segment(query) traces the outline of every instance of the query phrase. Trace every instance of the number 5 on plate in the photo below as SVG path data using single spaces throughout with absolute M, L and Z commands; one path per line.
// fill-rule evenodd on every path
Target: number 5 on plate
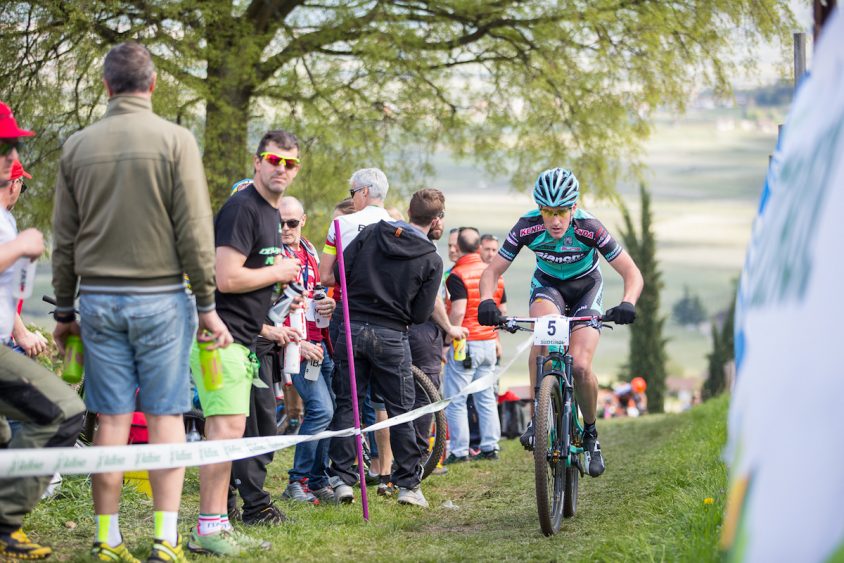
M 564 346 L 568 345 L 569 335 L 569 321 L 567 317 L 555 315 L 549 315 L 537 319 L 534 325 L 534 345 L 541 346 L 555 345 L 560 346 Z

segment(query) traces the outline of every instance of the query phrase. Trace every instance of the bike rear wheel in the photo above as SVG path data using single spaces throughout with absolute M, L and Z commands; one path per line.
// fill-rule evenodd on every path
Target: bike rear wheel
M 423 466 L 422 480 L 424 479 L 434 471 L 443 454 L 446 444 L 446 418 L 444 408 L 433 414 L 433 427 L 432 431 L 433 443 L 432 447 L 428 450 L 428 456 Z M 418 389 L 421 388 L 428 398 L 428 404 L 439 401 L 442 397 L 438 390 L 429 377 L 416 366 L 412 366 L 412 372 Z
M 551 536 L 559 530 L 563 515 L 563 506 L 566 475 L 566 453 L 560 451 L 567 430 L 560 427 L 563 405 L 558 381 L 556 377 L 549 375 L 544 377 L 541 382 L 535 419 L 535 438 L 534 453 L 536 499 L 540 526 L 544 535 Z

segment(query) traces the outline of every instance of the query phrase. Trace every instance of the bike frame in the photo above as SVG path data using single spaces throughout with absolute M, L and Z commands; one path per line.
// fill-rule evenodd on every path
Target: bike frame
M 574 426 L 574 436 L 581 438 L 584 428 L 579 415 L 579 409 L 574 392 L 574 383 L 572 371 L 573 357 L 568 353 L 569 347 L 549 346 L 549 354 L 537 356 L 537 374 L 533 396 L 538 397 L 541 384 L 543 379 L 548 376 L 556 377 L 563 403 L 563 409 L 557 422 L 560 428 L 564 430 L 563 435 L 554 438 L 555 447 L 553 452 L 548 455 L 559 456 L 561 452 L 568 452 L 566 456 L 566 467 L 576 464 L 582 474 L 583 470 L 576 461 L 578 455 L 584 451 L 579 438 L 573 444 L 569 439 L 572 433 L 570 423 Z M 515 328 L 520 323 L 533 324 L 536 319 L 531 317 L 511 317 L 506 320 Z M 587 321 L 592 322 L 599 321 L 600 317 L 586 316 L 568 317 L 569 322 Z M 547 370 L 545 366 L 550 361 L 551 365 Z M 571 325 L 568 332 L 571 334 Z

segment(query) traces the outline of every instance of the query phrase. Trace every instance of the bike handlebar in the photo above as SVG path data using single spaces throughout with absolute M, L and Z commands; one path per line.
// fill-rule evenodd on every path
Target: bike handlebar
M 539 317 L 525 317 L 510 316 L 502 317 L 501 323 L 498 323 L 497 328 L 506 330 L 513 333 L 519 330 L 529 331 L 529 329 L 519 326 L 519 323 L 535 323 Z M 565 317 L 571 322 L 587 321 L 596 323 L 613 322 L 613 320 L 608 318 L 604 315 L 591 315 L 589 316 Z

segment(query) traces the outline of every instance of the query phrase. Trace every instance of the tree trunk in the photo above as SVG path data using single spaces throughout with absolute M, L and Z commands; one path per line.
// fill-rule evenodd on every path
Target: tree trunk
M 205 13 L 208 20 L 206 32 L 207 47 L 206 110 L 204 161 L 213 208 L 217 210 L 228 197 L 231 184 L 251 174 L 250 155 L 255 147 L 247 147 L 250 101 L 257 85 L 255 70 L 260 60 L 261 50 L 253 44 L 254 30 L 251 23 L 242 19 L 236 20 L 220 16 L 226 11 L 221 9 L 209 10 Z
M 231 185 L 238 180 L 251 175 L 249 156 L 254 148 L 247 147 L 248 137 L 248 121 L 250 94 L 245 88 L 240 91 L 216 92 L 210 89 L 206 109 L 206 118 L 204 160 L 213 209 L 217 210 L 228 197 Z

